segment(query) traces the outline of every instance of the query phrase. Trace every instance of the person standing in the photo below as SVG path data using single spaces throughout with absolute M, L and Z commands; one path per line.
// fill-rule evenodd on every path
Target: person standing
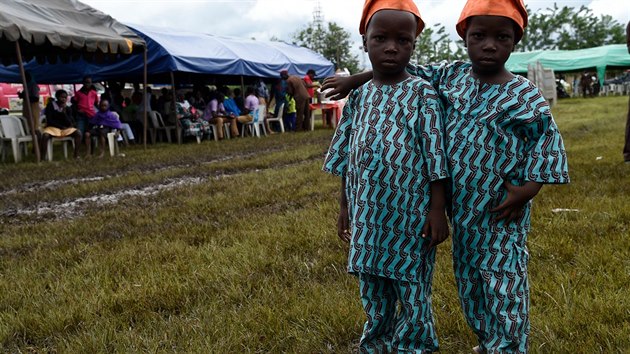
M 309 114 L 309 103 L 310 97 L 303 80 L 299 76 L 289 75 L 288 70 L 281 70 L 281 77 L 287 84 L 286 90 L 287 94 L 294 98 L 296 103 L 296 131 L 304 131 L 310 129 L 310 116 L 306 116 Z
M 95 107 L 97 103 L 98 97 L 97 93 L 93 86 L 91 77 L 85 76 L 83 79 L 83 85 L 80 90 L 76 91 L 74 96 L 74 100 L 76 104 L 76 123 L 78 128 L 83 136 L 88 128 L 88 124 L 95 115 L 96 111 Z
M 630 164 L 630 100 L 629 105 L 627 118 L 626 125 L 625 139 L 625 143 L 623 151 L 624 159 L 625 163 Z M 627 46 L 628 52 L 630 55 L 630 21 L 629 21 L 626 28 Z
M 309 95 L 311 99 L 310 103 L 314 103 L 314 99 L 315 89 L 319 87 L 319 85 L 315 83 L 314 82 L 316 74 L 316 73 L 313 69 L 309 69 L 303 79 Z
M 31 122 L 32 120 L 33 127 L 36 134 L 39 134 L 40 118 L 40 91 L 39 87 L 36 82 L 35 79 L 30 71 L 25 71 L 25 77 L 27 82 L 27 86 L 19 95 L 23 100 L 23 108 L 22 113 L 23 117 L 27 118 Z M 27 93 L 29 96 L 32 116 L 30 116 L 27 108 L 25 96 Z M 34 120 L 30 118 L 34 116 Z
M 415 40 L 424 26 L 413 0 L 393 1 L 366 0 L 360 24 L 360 32 L 374 72 L 373 79 L 352 92 L 345 107 L 341 121 L 332 141 L 323 167 L 324 171 L 341 176 L 340 209 L 337 224 L 338 237 L 349 244 L 348 271 L 358 276 L 361 301 L 367 318 L 359 344 L 360 353 L 433 353 L 439 349 L 432 313 L 431 286 L 436 246 L 447 238 L 445 183 L 449 176 L 444 142 L 441 103 L 435 90 L 427 81 L 410 75 L 406 70 L 413 51 Z
M 511 74 L 504 65 L 522 36 L 529 17 L 522 0 L 467 0 L 456 27 L 457 32 L 465 42 L 470 61 L 458 61 L 436 65 L 410 66 L 408 70 L 432 83 L 445 107 L 446 148 L 450 169 L 450 210 L 453 233 L 452 251 L 454 272 L 462 310 L 469 326 L 477 336 L 478 344 L 473 350 L 476 354 L 497 353 L 528 353 L 530 328 L 527 236 L 530 230 L 532 201 L 544 184 L 569 184 L 568 161 L 562 138 L 542 92 L 525 78 Z M 344 96 L 350 89 L 358 87 L 368 80 L 358 80 L 348 87 L 330 92 L 332 97 Z M 324 88 L 343 87 L 344 78 L 330 78 L 335 84 L 324 83 Z

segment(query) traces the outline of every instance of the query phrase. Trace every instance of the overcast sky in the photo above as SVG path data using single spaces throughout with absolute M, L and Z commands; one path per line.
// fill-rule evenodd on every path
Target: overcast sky
M 313 19 L 313 11 L 317 4 L 317 0 L 80 0 L 110 15 L 123 23 L 151 25 L 227 36 L 267 40 L 274 37 L 291 42 L 294 33 L 301 29 Z M 319 0 L 324 22 L 335 22 L 351 33 L 355 42 L 354 52 L 359 53 L 360 38 L 358 34 L 358 26 L 364 0 Z M 458 37 L 453 29 L 466 0 L 415 0 L 418 6 L 424 21 L 429 26 L 439 23 L 444 24 L 454 39 Z M 560 7 L 565 5 L 575 7 L 585 5 L 591 8 L 595 14 L 609 14 L 619 22 L 625 24 L 630 20 L 630 7 L 627 0 L 575 0 L 571 1 L 555 1 Z M 554 1 L 525 0 L 526 4 L 535 11 L 553 6 Z M 359 55 L 361 61 L 366 59 Z

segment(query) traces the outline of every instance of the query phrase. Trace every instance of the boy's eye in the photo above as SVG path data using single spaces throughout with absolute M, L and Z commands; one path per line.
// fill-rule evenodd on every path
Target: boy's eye
M 376 41 L 382 41 L 384 40 L 384 36 L 380 35 L 377 35 L 373 37 Z
M 479 39 L 483 38 L 483 34 L 478 32 L 473 32 L 472 34 L 471 32 L 471 37 L 475 39 Z
M 412 41 L 408 38 L 399 38 L 398 40 L 400 44 L 407 44 L 411 42 Z

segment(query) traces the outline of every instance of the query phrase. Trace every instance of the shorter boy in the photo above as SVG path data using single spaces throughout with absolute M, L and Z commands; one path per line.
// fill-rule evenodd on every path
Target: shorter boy
M 374 79 L 351 93 L 325 160 L 323 170 L 342 177 L 338 226 L 338 236 L 350 244 L 348 271 L 358 276 L 362 303 L 367 318 L 359 345 L 361 353 L 381 353 L 402 352 L 425 353 L 437 351 L 438 344 L 432 316 L 431 287 L 436 245 L 445 240 L 448 234 L 445 211 L 445 180 L 448 176 L 441 120 L 442 109 L 435 90 L 423 79 L 411 77 L 405 70 L 413 53 L 414 41 L 424 26 L 413 0 L 393 1 L 367 0 L 364 6 L 360 29 L 374 72 Z

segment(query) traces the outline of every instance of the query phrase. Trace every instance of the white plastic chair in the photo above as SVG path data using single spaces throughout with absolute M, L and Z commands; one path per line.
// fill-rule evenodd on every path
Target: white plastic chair
M 171 144 L 171 137 L 172 133 L 177 131 L 177 126 L 169 126 L 165 125 L 162 115 L 156 111 L 150 111 L 149 114 L 151 126 L 150 130 L 152 138 L 153 143 L 156 143 L 156 138 L 160 139 L 159 138 L 158 132 L 163 132 L 166 137 L 167 142 Z
M 3 146 L 2 155 L 2 160 L 5 161 L 6 157 L 6 149 L 3 145 L 10 143 L 12 147 L 13 156 L 16 163 L 21 161 L 22 157 L 20 149 L 21 147 L 25 156 L 28 154 L 28 143 L 33 141 L 32 136 L 25 134 L 24 127 L 20 118 L 13 116 L 0 116 L 0 123 L 2 127 L 2 142 Z
M 53 143 L 56 142 L 61 142 L 63 145 L 64 156 L 66 160 L 68 157 L 68 143 L 72 144 L 74 149 L 74 139 L 71 137 L 67 136 L 65 137 L 52 137 L 48 140 L 48 144 L 46 152 L 47 152 L 46 156 L 46 160 L 48 161 L 52 161 L 53 159 Z
M 271 117 L 267 118 L 267 120 L 269 123 L 274 122 L 278 122 L 280 126 L 281 132 L 284 133 L 285 131 L 283 120 L 284 103 L 282 103 L 279 108 L 278 111 L 278 116 L 274 118 L 275 117 Z
M 260 133 L 261 129 L 264 134 L 267 135 L 266 129 L 264 124 L 264 120 L 266 115 L 266 105 L 260 105 L 253 115 L 253 121 L 249 122 L 243 124 L 242 129 L 241 135 L 244 136 L 245 129 L 248 128 L 251 134 L 259 138 L 260 138 Z

